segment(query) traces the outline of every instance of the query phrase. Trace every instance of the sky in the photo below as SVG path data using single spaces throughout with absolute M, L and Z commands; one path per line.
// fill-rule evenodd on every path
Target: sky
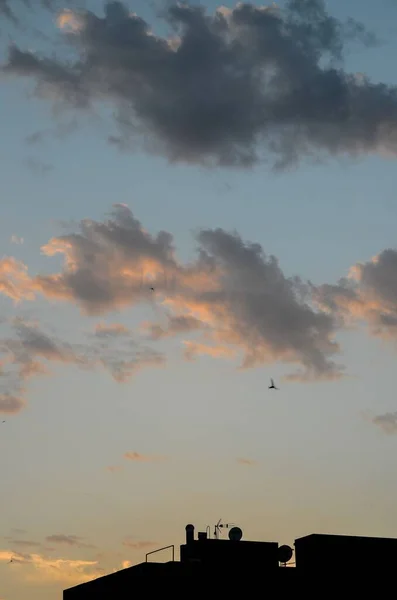
M 166 0 L 113 2 L 0 0 L 0 99 L 3 118 L 0 142 L 2 207 L 0 226 L 0 465 L 1 471 L 0 600 L 48 600 L 61 597 L 62 589 L 145 560 L 146 552 L 184 541 L 184 526 L 191 521 L 200 531 L 222 519 L 241 526 L 245 538 L 291 544 L 310 532 L 397 537 L 395 455 L 397 440 L 397 403 L 394 383 L 397 333 L 396 159 L 397 151 L 396 1 L 292 0 L 271 5 L 204 2 L 177 4 Z M 280 390 L 268 390 L 271 377 Z

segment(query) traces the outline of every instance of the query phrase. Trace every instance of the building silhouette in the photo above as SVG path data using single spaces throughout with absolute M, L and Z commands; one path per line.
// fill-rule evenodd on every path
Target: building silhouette
M 206 532 L 199 532 L 196 540 L 194 526 L 190 524 L 186 526 L 186 541 L 180 547 L 180 561 L 174 560 L 174 546 L 168 546 L 147 554 L 144 562 L 63 591 L 63 600 L 122 600 L 131 599 L 136 590 L 134 586 L 134 577 L 171 577 L 192 576 L 213 582 L 228 581 L 241 587 L 241 583 L 254 582 L 268 586 L 276 585 L 277 592 L 296 593 L 300 588 L 303 594 L 309 583 L 313 583 L 313 578 L 322 576 L 322 582 L 345 581 L 349 574 L 356 578 L 357 573 L 376 576 L 380 573 L 384 574 L 387 564 L 397 562 L 397 539 L 315 534 L 296 539 L 294 544 L 295 550 L 287 546 L 281 546 L 276 542 L 242 541 L 242 532 L 237 526 L 229 529 L 229 539 L 219 539 L 219 527 L 226 527 L 219 523 L 215 527 L 214 538 L 209 537 L 208 527 Z M 168 548 L 172 549 L 173 560 L 166 562 L 152 562 L 148 556 Z M 190 588 L 189 594 L 194 593 Z

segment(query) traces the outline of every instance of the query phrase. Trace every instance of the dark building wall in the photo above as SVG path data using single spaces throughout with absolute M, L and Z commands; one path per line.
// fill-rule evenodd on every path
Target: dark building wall
M 397 539 L 347 536 L 339 535 L 326 535 L 314 534 L 295 540 L 295 551 L 296 569 L 315 572 L 327 570 L 334 572 L 361 570 L 362 573 L 364 569 L 377 570 L 384 570 L 387 564 L 395 563 L 397 559 Z
M 203 569 L 216 571 L 233 569 L 234 572 L 245 571 L 243 572 L 270 570 L 277 569 L 279 565 L 278 560 L 278 543 L 221 540 L 213 539 L 204 539 L 202 540 L 195 540 L 180 547 L 181 558 L 181 562 L 185 563 L 189 561 L 200 561 Z
M 134 578 L 142 576 L 155 578 L 167 576 L 179 576 L 190 573 L 188 564 L 182 573 L 183 565 L 179 562 L 157 563 L 145 562 L 96 579 L 92 581 L 64 590 L 63 595 L 63 600 L 96 600 L 103 597 L 111 600 L 114 594 L 115 600 L 122 600 L 127 599 L 131 600 L 132 594 L 135 589 Z

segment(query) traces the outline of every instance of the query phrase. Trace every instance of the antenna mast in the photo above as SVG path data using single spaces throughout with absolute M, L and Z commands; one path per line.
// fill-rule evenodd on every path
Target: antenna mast
M 231 524 L 224 524 L 222 523 L 222 519 L 219 519 L 218 523 L 214 526 L 214 537 L 215 539 L 219 539 L 220 533 L 220 529 L 225 528 L 223 529 L 228 529 Z

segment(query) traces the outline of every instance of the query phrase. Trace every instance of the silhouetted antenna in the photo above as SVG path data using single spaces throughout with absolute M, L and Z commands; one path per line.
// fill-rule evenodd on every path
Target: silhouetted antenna
M 222 519 L 219 519 L 218 523 L 214 526 L 214 535 L 215 539 L 219 539 L 220 531 L 222 529 L 229 529 L 229 527 L 233 525 L 232 523 L 228 524 L 224 524 L 220 521 L 222 521 Z

